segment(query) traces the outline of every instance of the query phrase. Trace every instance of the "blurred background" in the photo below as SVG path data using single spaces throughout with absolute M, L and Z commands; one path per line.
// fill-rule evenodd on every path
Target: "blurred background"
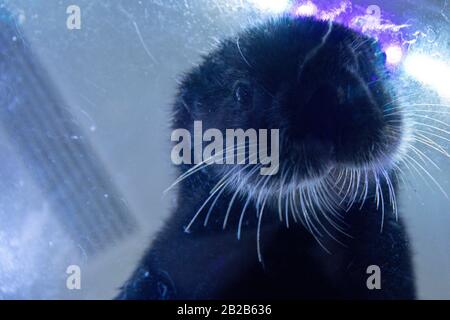
M 170 107 L 179 76 L 200 61 L 201 55 L 213 48 L 215 41 L 234 34 L 243 28 L 286 10 L 294 2 L 286 0 L 95 0 L 0 0 L 0 295 L 0 299 L 111 299 L 130 274 L 167 216 L 174 200 L 171 192 L 163 197 L 163 192 L 175 178 L 170 159 Z M 401 191 L 400 213 L 407 224 L 413 246 L 419 297 L 427 299 L 450 299 L 450 214 L 449 201 L 433 181 L 412 171 L 405 171 L 405 183 Z M 450 7 L 447 1 L 371 1 L 353 1 L 353 7 L 379 6 L 382 13 L 401 24 L 408 24 L 410 33 L 423 38 L 427 52 L 445 62 L 449 63 Z M 450 168 L 448 158 L 436 151 L 424 151 L 441 168 L 426 168 L 445 192 L 450 191 Z M 448 123 L 449 98 L 435 94 L 424 84 L 422 101 L 439 105 L 442 123 Z M 68 265 L 79 265 L 82 272 L 81 290 L 69 290 L 66 286 Z M 76 4 L 81 10 L 81 30 L 68 30 L 66 8 Z M 320 1 L 322 5 L 339 6 L 339 1 Z M 448 139 L 439 139 L 440 145 L 448 151 Z

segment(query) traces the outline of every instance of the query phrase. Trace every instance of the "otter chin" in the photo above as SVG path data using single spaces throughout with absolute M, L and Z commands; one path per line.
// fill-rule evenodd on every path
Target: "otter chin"
M 180 176 L 176 181 L 176 207 L 128 282 L 124 285 L 118 298 L 133 299 L 307 298 L 410 299 L 416 296 L 408 238 L 398 213 L 396 172 L 405 149 L 408 132 L 402 113 L 397 111 L 395 80 L 386 67 L 386 57 L 377 41 L 336 23 L 315 20 L 311 18 L 281 17 L 245 30 L 234 37 L 224 40 L 194 68 L 185 74 L 178 89 L 173 108 L 172 128 L 183 128 L 193 134 L 195 121 L 201 121 L 204 128 L 213 128 L 223 132 L 230 129 L 254 129 L 279 130 L 279 140 L 259 147 L 268 152 L 280 152 L 276 174 L 260 175 L 261 163 L 251 161 L 250 149 L 253 141 L 245 140 L 234 146 L 233 151 L 244 156 L 246 162 L 232 165 L 204 162 L 176 166 Z M 373 265 L 379 266 L 383 275 L 383 290 L 371 290 L 367 284 L 367 269 Z

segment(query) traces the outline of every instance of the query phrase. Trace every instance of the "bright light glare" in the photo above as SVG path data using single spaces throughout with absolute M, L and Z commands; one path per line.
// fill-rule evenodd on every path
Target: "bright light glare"
M 406 72 L 421 82 L 432 87 L 440 95 L 447 98 L 450 98 L 450 65 L 445 62 L 428 56 L 423 54 L 414 54 L 412 53 L 406 58 L 404 67 Z
M 315 4 L 310 1 L 307 1 L 307 2 L 300 5 L 299 5 L 295 11 L 295 14 L 299 16 L 314 16 L 317 12 L 317 8 Z
M 263 11 L 265 11 L 273 13 L 281 13 L 287 10 L 290 6 L 290 1 L 288 0 L 250 0 L 257 8 Z
M 393 45 L 389 47 L 388 47 L 385 52 L 386 54 L 386 60 L 388 64 L 392 64 L 395 65 L 401 62 L 402 58 L 403 55 L 402 50 L 399 46 Z

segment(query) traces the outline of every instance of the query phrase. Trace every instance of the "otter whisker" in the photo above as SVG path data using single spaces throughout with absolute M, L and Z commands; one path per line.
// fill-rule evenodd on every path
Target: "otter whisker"
M 381 202 L 381 213 L 382 211 L 381 222 L 380 233 L 384 232 L 383 231 L 385 214 L 384 200 L 383 191 L 380 182 L 379 177 L 377 173 L 377 171 L 375 168 L 372 170 L 376 183 L 376 202 L 377 210 L 378 210 L 380 202 Z
M 337 185 L 340 181 L 341 177 L 342 178 L 344 171 L 345 170 L 339 170 L 339 172 L 338 176 L 336 180 L 336 184 L 334 185 Z
M 401 161 L 401 162 L 408 170 L 411 175 L 415 175 L 414 174 L 415 171 L 419 176 L 430 189 L 432 189 L 431 185 L 429 184 L 427 179 L 425 179 L 421 172 L 414 166 L 408 158 L 404 157 L 403 158 Z M 413 171 L 414 169 L 414 173 Z
M 407 176 L 406 174 L 399 164 L 395 163 L 394 162 L 393 167 L 395 170 L 393 171 L 397 179 L 397 181 L 400 181 L 401 179 L 401 183 L 404 185 L 408 185 L 408 184 L 411 186 L 411 184 L 408 179 L 408 183 L 407 182 L 405 177 Z M 400 174 L 396 174 L 398 173 L 396 171 L 400 172 Z
M 185 229 L 186 234 L 187 233 L 191 232 L 189 230 L 192 225 L 195 221 L 203 209 L 215 194 L 216 192 L 222 188 L 224 188 L 229 184 L 230 184 L 232 180 L 228 180 L 226 183 L 222 183 L 220 187 L 215 190 L 215 192 L 211 193 L 207 199 L 206 199 L 202 205 L 195 214 L 192 219 L 188 225 Z
M 444 140 L 448 142 L 450 141 L 450 139 L 447 138 L 438 134 L 431 132 L 415 128 L 416 134 L 420 136 L 425 138 L 425 137 L 430 141 L 435 143 L 443 149 L 445 149 L 436 142 L 435 141 L 428 137 L 426 136 L 428 135 Z
M 351 238 L 353 238 L 348 234 L 347 234 L 341 226 L 331 218 L 328 215 L 323 209 L 321 205 L 319 205 L 318 208 L 319 210 L 327 221 L 331 225 L 337 230 L 343 234 Z M 313 201 L 311 199 L 311 192 L 315 199 L 316 203 L 320 203 L 320 201 L 318 201 L 316 189 L 317 188 L 313 187 L 314 193 L 310 190 L 308 191 L 308 195 L 311 206 L 313 205 Z M 338 242 L 342 244 L 342 243 L 329 234 L 327 230 L 325 229 L 326 232 L 334 239 Z M 344 226 L 348 227 L 347 225 Z M 341 222 L 341 220 L 338 221 Z
M 320 181 L 318 185 L 316 184 L 315 184 L 311 186 L 307 186 L 307 189 L 306 189 L 309 201 L 309 203 L 312 208 L 316 207 L 320 210 L 318 211 L 323 211 L 323 207 L 327 205 L 326 204 L 319 200 L 319 191 L 322 187 L 322 181 Z
M 390 114 L 385 116 L 386 120 L 386 123 L 390 125 L 403 124 L 407 122 L 410 127 L 417 129 L 417 125 L 421 124 L 425 124 L 430 129 L 431 124 L 426 122 L 426 120 L 430 122 L 436 123 L 441 125 L 444 127 L 448 128 L 450 125 L 439 119 L 428 115 L 419 115 L 417 114 L 413 115 L 409 115 L 403 114 L 401 119 L 393 118 L 395 119 L 390 119 L 391 116 L 399 116 L 400 114 Z M 437 128 L 441 129 L 441 131 L 445 129 L 438 127 L 431 127 L 432 129 Z M 397 133 L 402 133 L 397 128 Z M 422 119 L 427 119 L 423 121 Z M 424 132 L 429 132 L 428 130 Z
M 204 226 L 206 227 L 208 223 L 209 219 L 210 216 L 215 205 L 222 194 L 226 189 L 227 188 L 221 188 L 220 192 L 219 192 L 214 200 L 211 205 L 208 211 L 204 221 Z
M 409 147 L 419 158 L 420 159 L 426 164 L 426 160 L 432 165 L 440 171 L 442 171 L 440 167 L 431 159 L 425 154 L 413 145 L 410 145 Z
M 393 104 L 394 103 L 404 99 L 413 97 L 414 96 L 420 95 L 422 93 L 417 92 L 406 95 L 397 97 L 387 103 L 381 107 L 383 109 L 383 112 L 387 112 L 391 110 L 400 109 L 404 107 L 402 106 L 396 106 L 392 108 L 385 109 L 388 106 Z
M 317 233 L 320 237 L 324 236 L 319 232 L 310 218 L 310 215 L 309 215 L 305 205 L 305 201 L 303 198 L 304 194 L 303 194 L 302 190 L 297 190 L 298 192 L 298 197 L 300 204 L 301 213 L 303 217 L 303 219 L 308 227 L 308 228 L 312 234 L 316 234 Z M 296 193 L 294 196 L 294 202 L 295 208 L 299 208 L 298 207 L 296 199 Z
M 347 198 L 350 193 L 350 192 L 353 188 L 353 171 L 354 170 L 350 169 L 350 177 L 348 186 L 347 190 L 345 194 L 342 198 L 340 204 L 341 205 L 345 202 Z M 348 211 L 348 208 L 345 210 Z
M 297 220 L 298 213 L 294 206 L 294 195 L 295 189 L 292 189 L 289 195 L 289 202 L 292 216 L 295 223 L 298 223 Z
M 403 163 L 406 167 L 407 167 L 411 174 L 415 175 L 414 174 L 413 170 L 415 171 L 424 182 L 427 186 L 429 188 L 432 190 L 433 190 L 433 186 L 429 184 L 428 178 L 427 180 L 422 173 L 422 171 L 418 169 L 418 168 L 409 158 L 405 157 L 404 156 Z
M 421 135 L 420 133 L 416 133 L 412 138 L 412 140 L 422 144 L 423 145 L 431 149 L 436 151 L 441 154 L 447 157 L 450 157 L 450 156 L 442 146 L 434 141 L 425 136 Z
M 238 241 L 240 238 L 242 225 L 246 210 L 253 196 L 254 192 L 252 191 L 250 191 L 247 197 L 247 199 L 245 203 L 241 212 L 238 224 L 237 237 Z M 255 191 L 263 179 L 260 178 L 255 185 Z M 260 168 L 261 166 L 261 164 L 260 164 L 256 167 Z
M 375 197 L 376 207 L 377 211 L 379 209 L 380 197 L 379 191 L 380 187 L 379 181 L 378 178 L 376 171 L 377 170 L 372 169 L 372 173 L 374 177 L 376 185 L 375 186 Z
M 440 124 L 446 127 L 450 127 L 450 125 L 447 123 L 443 121 L 427 115 L 419 115 L 417 114 L 412 117 L 417 118 L 418 118 L 430 120 Z
M 262 205 L 260 210 L 258 210 L 257 217 L 258 215 L 257 234 L 257 249 L 258 259 L 261 264 L 263 264 L 260 242 L 260 236 L 262 219 L 267 199 L 269 195 L 269 192 L 266 192 L 266 194 L 263 200 Z M 271 176 L 272 175 L 269 175 L 264 179 L 264 183 L 262 188 L 259 193 L 261 193 Z M 275 168 L 274 169 L 272 172 L 274 172 Z
M 246 147 L 246 145 L 242 144 L 241 145 L 228 147 L 221 152 L 213 155 L 214 156 L 209 157 L 188 170 L 182 174 L 165 190 L 164 189 L 164 193 L 166 193 L 170 190 L 176 185 L 187 178 L 191 175 L 206 167 L 214 164 L 214 160 L 208 163 L 208 161 L 221 157 L 228 151 L 235 148 L 236 146 L 236 151 Z
M 208 223 L 209 219 L 210 216 L 215 205 L 219 199 L 220 197 L 226 189 L 227 186 L 233 182 L 234 177 L 235 176 L 231 177 L 232 170 L 226 177 L 228 178 L 224 179 L 221 179 L 217 185 L 213 188 L 215 191 L 209 193 L 213 194 L 220 189 L 214 200 L 210 206 L 204 221 L 204 226 L 206 227 Z M 222 184 L 219 185 L 220 181 L 222 181 L 225 180 Z
M 352 188 L 352 191 L 353 195 L 348 206 L 349 208 L 353 207 L 354 204 L 358 195 L 360 182 L 360 170 L 356 170 L 355 168 L 356 182 L 356 189 L 354 192 Z
M 313 213 L 312 214 L 312 217 L 318 222 L 320 227 L 325 230 L 326 229 L 322 224 L 316 213 L 316 206 L 313 205 L 309 191 L 309 187 L 307 186 L 302 189 L 300 197 L 300 201 L 303 203 L 307 213 L 308 211 L 308 206 L 309 208 L 309 212 Z
M 312 222 L 311 221 L 312 227 L 312 229 L 308 218 L 308 213 L 305 208 L 302 201 L 300 201 L 302 208 L 303 215 L 305 219 L 304 221 L 305 221 L 307 228 L 310 232 L 310 233 L 318 244 L 322 247 L 323 250 L 329 254 L 331 254 L 331 253 L 328 249 L 322 242 L 319 238 L 318 235 L 321 237 L 323 237 L 323 235 L 317 230 Z M 314 228 L 314 232 L 313 230 Z M 317 235 L 316 233 L 317 231 Z
M 442 132 L 448 135 L 450 135 L 450 131 L 444 130 L 446 129 L 439 128 L 439 127 L 424 123 L 418 122 L 414 122 L 415 125 L 423 126 L 429 128 L 430 128 L 437 131 Z
M 242 225 L 246 210 L 251 200 L 253 193 L 249 193 L 247 197 L 247 199 L 245 203 L 241 212 L 238 224 L 237 237 L 238 240 L 240 240 L 241 232 Z
M 398 221 L 398 214 L 396 198 L 394 188 L 392 184 L 392 182 L 386 170 L 382 168 L 380 168 L 381 171 L 385 179 L 388 186 L 390 202 L 396 218 L 396 221 Z
M 414 103 L 412 104 L 406 104 L 402 107 L 408 108 L 406 107 L 424 106 L 444 107 L 450 108 L 450 104 L 446 104 L 428 103 Z
M 343 217 L 342 216 L 336 209 L 340 208 L 340 204 L 336 202 L 336 200 L 332 197 L 328 197 L 324 194 L 325 192 L 324 188 L 322 186 L 321 188 L 317 188 L 317 197 L 321 200 L 319 200 L 326 208 L 328 210 L 332 213 L 342 221 Z M 328 183 L 327 180 L 326 183 Z M 333 203 L 330 202 L 332 201 Z
M 294 210 L 294 211 L 301 222 L 305 223 L 307 226 L 309 231 L 312 232 L 313 232 L 308 222 L 309 222 L 307 216 L 305 216 L 305 212 L 304 211 L 300 212 L 299 209 L 299 207 L 297 201 L 297 195 L 298 195 L 298 196 L 300 200 L 300 194 L 299 196 L 297 193 L 301 194 L 299 193 L 301 192 L 298 188 L 294 188 L 292 194 L 292 202 Z M 302 215 L 303 213 L 303 217 Z
M 385 210 L 384 194 L 383 190 L 380 185 L 380 197 L 381 201 L 382 219 L 380 229 L 380 233 L 384 232 L 383 231 L 384 226 Z
M 321 228 L 323 229 L 328 236 L 338 243 L 345 247 L 347 247 L 347 246 L 333 235 L 320 220 L 311 201 L 311 197 L 309 189 L 305 191 L 306 195 L 309 199 L 309 204 L 310 208 L 313 213 L 313 215 Z M 318 209 L 322 214 L 325 219 L 330 225 L 336 229 L 336 230 L 341 231 L 341 228 L 330 218 L 328 216 L 320 207 Z
M 328 231 L 325 226 L 323 226 L 316 212 L 316 207 L 321 207 L 320 201 L 314 204 L 311 198 L 311 190 L 317 191 L 315 190 L 317 183 L 311 184 L 307 184 L 304 186 L 298 188 L 299 194 L 299 199 L 303 214 L 306 220 L 308 215 L 308 211 L 311 212 L 312 217 L 318 222 L 320 227 L 328 233 Z M 309 220 L 312 227 L 322 238 L 322 235 L 316 227 L 313 220 Z M 307 170 L 311 170 L 308 162 L 306 162 Z M 309 211 L 308 209 L 309 206 Z
M 288 203 L 289 197 L 287 194 L 285 197 L 285 215 L 286 227 L 289 228 L 289 205 Z
M 217 192 L 221 189 L 226 187 L 233 182 L 233 179 L 230 179 L 230 175 L 231 176 L 235 174 L 234 170 L 231 170 L 223 176 L 216 184 L 213 188 L 214 192 L 210 192 L 210 194 L 199 209 L 198 210 L 188 225 L 185 229 L 185 232 L 189 232 L 189 230 L 192 225 L 199 215 L 203 209 Z
M 282 211 L 282 203 L 283 187 L 286 181 L 286 178 L 288 170 L 283 170 L 282 179 L 280 183 L 280 191 L 278 197 L 278 207 L 279 219 L 282 223 L 283 220 Z
M 442 187 L 430 173 L 419 163 L 412 157 L 406 154 L 405 156 L 407 157 L 417 165 L 431 180 L 439 189 L 443 194 L 447 199 L 448 197 L 448 196 L 444 189 Z
M 347 182 L 348 170 L 349 172 L 348 168 L 345 168 L 345 175 L 344 180 L 338 193 L 340 195 L 341 195 L 344 189 Z
M 260 240 L 261 236 L 260 234 L 261 232 L 261 227 L 262 219 L 266 203 L 267 199 L 269 194 L 267 193 L 263 201 L 261 209 L 258 214 L 257 234 L 257 251 L 258 259 L 261 264 L 263 264 L 263 260 L 262 257 Z M 267 179 L 271 176 L 268 176 L 266 180 L 269 180 Z
M 252 155 L 255 157 L 251 159 L 250 158 L 251 155 L 245 157 L 244 161 L 247 160 L 248 160 L 249 163 L 246 165 L 251 164 L 251 160 L 252 161 L 258 156 L 256 155 Z M 236 156 L 244 154 L 245 156 L 246 152 L 245 150 L 242 152 L 243 151 L 236 153 Z M 214 192 L 215 190 L 215 188 L 211 189 L 210 193 Z M 237 177 L 239 174 L 240 170 L 239 170 L 236 175 Z M 238 181 L 238 176 L 237 179 Z
M 346 197 L 347 198 L 348 196 L 348 200 L 345 201 L 349 202 L 348 206 L 346 210 L 348 212 L 350 209 L 352 205 L 351 200 L 352 202 L 352 195 L 354 195 L 356 186 L 357 185 L 356 176 L 356 169 L 352 168 L 350 170 L 351 182 L 350 187 L 350 191 Z
M 223 229 L 225 229 L 227 224 L 228 218 L 231 211 L 231 209 L 236 198 L 240 192 L 242 188 L 245 184 L 247 182 L 245 178 L 244 178 L 236 189 L 231 199 L 227 210 L 225 215 L 223 225 Z M 255 166 L 246 176 L 247 178 L 251 176 L 259 167 L 260 166 Z M 239 171 L 241 172 L 247 168 L 250 164 L 250 163 L 243 168 Z
M 406 110 L 401 109 L 403 110 L 398 110 L 387 115 L 385 116 L 391 115 L 402 114 L 413 117 L 418 113 L 423 113 L 428 114 L 428 113 L 432 114 L 445 115 L 450 115 L 450 112 L 448 111 L 435 110 L 425 109 L 413 109 L 409 110 L 405 109 Z
M 361 203 L 359 208 L 361 211 L 363 207 L 367 198 L 368 194 L 368 188 L 369 190 L 368 181 L 368 171 L 366 168 L 364 171 L 364 191 L 361 195 L 360 201 Z
M 253 196 L 253 191 L 250 191 L 250 192 L 247 197 L 247 199 L 245 203 L 241 212 L 238 224 L 237 239 L 239 240 L 240 238 L 242 225 L 244 216 L 247 208 Z M 258 181 L 255 186 L 255 190 L 257 188 L 259 184 L 263 179 L 258 179 Z M 261 166 L 260 164 L 256 167 L 260 168 Z
M 222 188 L 223 185 L 229 185 L 237 179 L 237 173 L 234 171 L 240 171 L 238 170 L 239 168 L 237 167 L 232 169 L 223 176 L 215 185 L 210 191 L 209 193 L 210 195 L 215 194 L 218 190 Z

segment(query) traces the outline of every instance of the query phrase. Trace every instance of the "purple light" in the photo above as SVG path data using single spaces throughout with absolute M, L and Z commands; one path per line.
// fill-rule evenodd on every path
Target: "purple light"
M 340 2 L 339 6 L 336 7 L 326 11 L 327 10 L 322 11 L 319 17 L 320 17 L 321 20 L 329 20 L 333 21 L 338 17 L 343 14 L 347 12 L 347 10 L 351 11 L 352 10 L 352 6 L 351 2 L 347 1 L 343 1 L 341 2 Z
M 302 0 L 296 2 L 292 8 L 292 14 L 298 16 L 312 16 L 319 20 L 332 21 L 342 24 L 354 30 L 362 33 L 378 40 L 386 54 L 388 64 L 393 65 L 399 64 L 403 58 L 407 48 L 407 44 L 403 39 L 403 29 L 410 26 L 406 24 L 397 25 L 388 19 L 383 17 L 380 7 L 375 5 L 371 5 L 366 8 L 354 4 L 349 0 L 330 0 L 326 1 L 322 0 Z
M 296 7 L 295 11 L 295 15 L 300 16 L 314 16 L 317 12 L 317 6 L 313 3 L 310 1 L 306 1 L 308 2 L 303 3 Z
M 402 59 L 403 55 L 402 49 L 400 46 L 396 45 L 391 45 L 385 50 L 386 56 L 386 60 L 388 64 L 392 65 L 396 65 L 400 63 Z

